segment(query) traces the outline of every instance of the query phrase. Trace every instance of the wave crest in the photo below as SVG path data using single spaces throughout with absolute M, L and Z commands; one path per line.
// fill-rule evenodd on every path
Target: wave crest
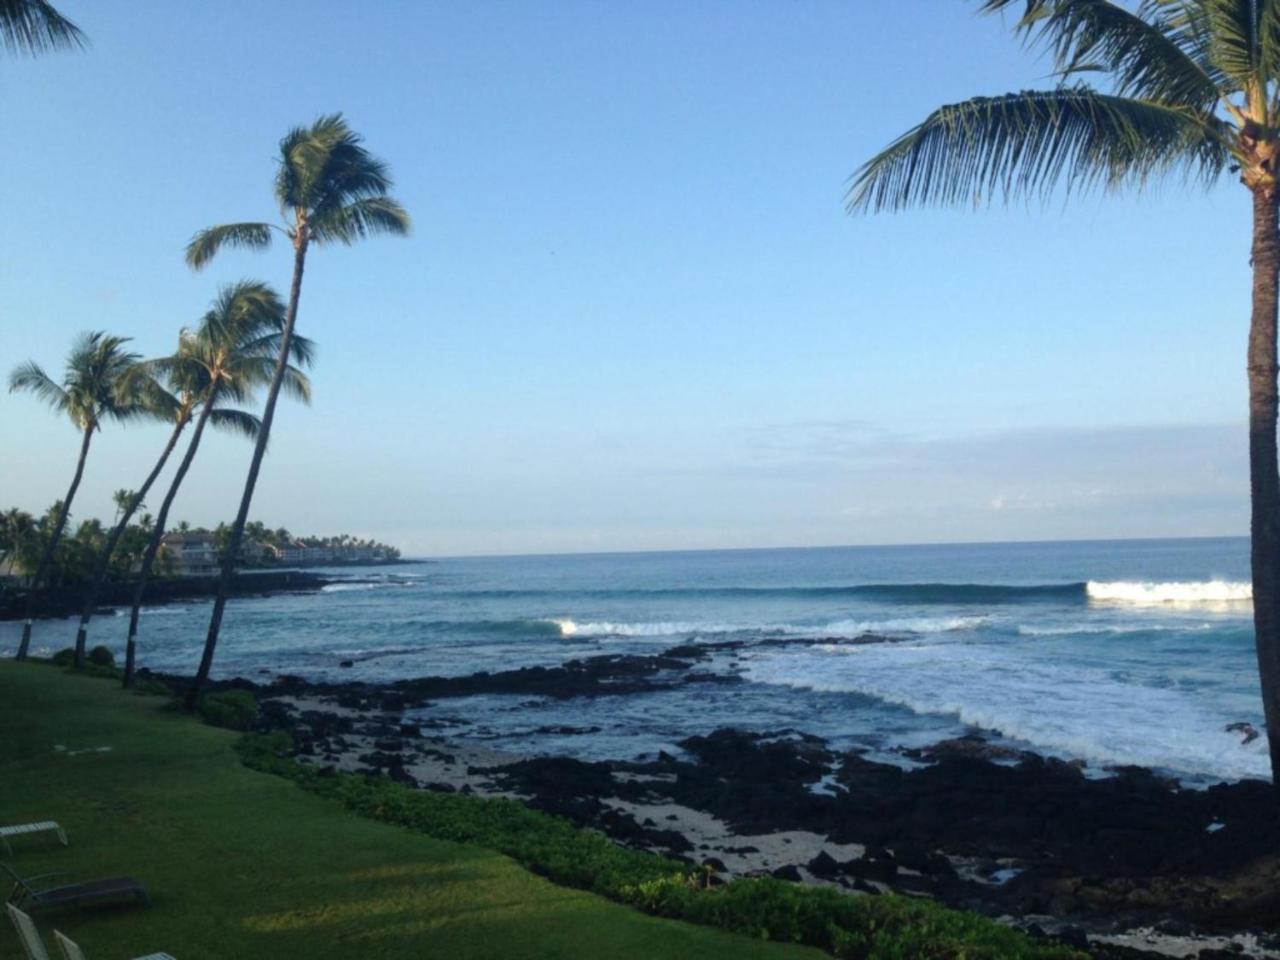
M 1251 584 L 1243 582 L 1213 580 L 1185 582 L 1176 581 L 1162 582 L 1140 581 L 1088 582 L 1086 588 L 1088 599 L 1093 601 L 1144 606 L 1163 605 L 1186 605 L 1190 606 L 1247 603 L 1252 601 Z

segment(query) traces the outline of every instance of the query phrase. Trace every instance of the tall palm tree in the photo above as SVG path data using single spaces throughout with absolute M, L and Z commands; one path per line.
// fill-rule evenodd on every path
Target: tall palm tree
M 117 507 L 116 522 L 97 553 L 82 599 L 80 620 L 74 645 L 74 669 L 82 669 L 87 647 L 87 629 L 101 585 L 107 575 L 112 557 L 134 514 L 141 505 L 176 445 L 190 418 L 190 411 L 184 408 L 182 401 L 163 387 L 155 377 L 150 364 L 141 364 L 130 388 L 152 417 L 172 423 L 173 427 L 160 456 L 138 491 L 119 489 L 112 495 Z
M 31 393 L 68 417 L 81 433 L 81 444 L 75 472 L 28 588 L 23 631 L 17 655 L 20 660 L 27 656 L 37 595 L 58 545 L 75 495 L 81 481 L 92 438 L 105 420 L 125 421 L 149 414 L 148 408 L 135 391 L 139 376 L 138 356 L 123 348 L 129 339 L 92 331 L 77 338 L 68 357 L 62 383 L 55 382 L 33 360 L 21 364 L 12 371 L 9 381 L 9 392 L 24 391 Z
M 1140 188 L 1159 176 L 1174 173 L 1210 184 L 1230 172 L 1250 192 L 1252 204 L 1252 313 L 1248 341 L 1249 433 L 1251 493 L 1251 557 L 1256 644 L 1273 779 L 1280 785 L 1280 475 L 1277 468 L 1277 308 L 1280 279 L 1280 0 L 1139 0 L 1131 9 L 1109 0 L 983 0 L 985 12 L 1021 7 L 1017 31 L 1049 48 L 1060 75 L 1057 87 L 979 98 L 941 107 L 857 170 L 847 199 L 851 212 L 894 210 L 916 205 L 945 205 L 1047 195 L 1056 188 Z M 1103 90 L 1077 78 L 1085 73 L 1107 78 Z
M 134 589 L 126 648 L 125 687 L 133 682 L 140 612 L 146 588 L 162 542 L 170 509 L 196 455 L 206 426 L 236 431 L 251 439 L 261 434 L 261 420 L 227 405 L 248 403 L 257 387 L 272 383 L 284 327 L 284 307 L 275 291 L 265 283 L 242 281 L 224 288 L 195 330 L 184 330 L 175 356 L 155 363 L 157 373 L 165 378 L 176 393 L 189 418 L 195 416 L 191 438 L 153 522 Z M 298 366 L 287 364 L 281 384 L 287 392 L 304 402 L 310 402 L 310 384 Z M 289 345 L 289 358 L 304 366 L 311 364 L 315 345 L 307 338 L 294 336 Z
M 84 36 L 77 26 L 60 13 L 46 0 L 0 0 L 0 41 L 12 53 L 33 55 L 65 48 L 82 47 L 85 42 Z
M 284 223 L 245 222 L 212 227 L 195 234 L 186 251 L 187 263 L 196 270 L 206 265 L 224 245 L 261 249 L 270 245 L 274 232 L 285 236 L 293 249 L 293 274 L 277 366 L 267 397 L 259 433 L 239 508 L 222 562 L 216 598 L 199 668 L 187 696 L 188 709 L 196 706 L 212 665 L 229 588 L 267 442 L 295 328 L 306 258 L 311 245 L 351 244 L 372 234 L 406 235 L 411 221 L 403 207 L 388 195 L 392 183 L 385 165 L 362 146 L 362 138 L 350 129 L 339 113 L 322 117 L 309 126 L 293 128 L 281 141 L 274 193 Z
M 30 554 L 37 535 L 36 521 L 30 514 L 15 507 L 7 510 L 0 515 L 0 557 L 9 564 L 11 570 L 16 571 L 24 566 L 24 558 Z
M 82 597 L 80 618 L 74 646 L 74 665 L 77 670 L 82 667 L 87 646 L 87 631 L 101 586 L 108 573 L 112 557 L 134 514 L 141 505 L 166 463 L 191 418 L 191 409 L 182 398 L 165 389 L 154 375 L 155 360 L 142 365 L 146 382 L 145 396 L 154 416 L 173 424 L 160 456 L 138 490 L 119 489 L 112 496 L 117 508 L 115 523 L 97 554 Z

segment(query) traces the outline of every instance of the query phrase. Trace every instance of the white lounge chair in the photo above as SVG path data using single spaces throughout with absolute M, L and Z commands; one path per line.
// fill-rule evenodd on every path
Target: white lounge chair
M 15 825 L 0 826 L 0 841 L 8 854 L 12 856 L 12 849 L 9 841 L 10 837 L 43 832 L 55 832 L 64 846 L 68 845 L 68 839 L 65 831 L 57 822 L 51 821 L 39 822 Z
M 86 956 L 78 945 L 58 930 L 54 930 L 54 936 L 66 960 L 87 960 Z M 169 953 L 159 952 L 135 958 L 133 960 L 176 960 Z
M 18 936 L 28 960 L 50 960 L 44 943 L 34 923 L 29 915 L 11 904 L 7 904 L 7 908 L 11 919 L 17 930 Z

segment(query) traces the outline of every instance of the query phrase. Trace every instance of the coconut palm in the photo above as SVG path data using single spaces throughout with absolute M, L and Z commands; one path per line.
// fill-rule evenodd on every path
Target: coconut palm
M 124 349 L 129 339 L 92 331 L 77 338 L 68 357 L 63 379 L 60 384 L 47 375 L 39 365 L 31 361 L 21 364 L 12 371 L 9 381 L 9 392 L 27 391 L 67 416 L 81 433 L 80 449 L 74 474 L 30 583 L 27 595 L 24 627 L 17 657 L 24 660 L 29 648 L 32 620 L 38 593 L 60 540 L 73 499 L 80 484 L 92 439 L 105 420 L 126 421 L 151 414 L 146 391 L 136 391 L 139 380 L 138 356 Z
M 61 14 L 46 0 L 0 0 L 0 41 L 13 53 L 33 55 L 65 48 L 81 47 L 85 44 L 84 36 L 76 25 Z
M 212 227 L 198 233 L 187 246 L 186 259 L 191 268 L 201 269 L 225 246 L 261 249 L 269 246 L 275 232 L 287 238 L 293 250 L 293 274 L 277 366 L 264 407 L 261 430 L 254 451 L 239 508 L 222 561 L 219 584 L 200 665 L 187 697 L 188 708 L 195 707 L 211 668 L 231 580 L 268 438 L 295 328 L 306 258 L 311 245 L 351 244 L 373 234 L 407 235 L 411 221 L 406 211 L 387 194 L 392 184 L 385 165 L 362 146 L 362 138 L 350 129 L 339 113 L 322 117 L 309 126 L 293 128 L 281 141 L 274 193 L 284 223 L 245 222 Z
M 1053 189 L 1140 188 L 1162 175 L 1175 174 L 1211 185 L 1229 173 L 1250 192 L 1252 204 L 1252 312 L 1248 343 L 1252 572 L 1256 642 L 1273 779 L 1280 784 L 1280 477 L 1277 470 L 1277 308 L 1280 244 L 1280 0 L 1141 0 L 1130 9 L 1108 0 L 984 0 L 984 12 L 1021 8 L 1017 31 L 1049 48 L 1060 74 L 1057 87 L 978 98 L 939 108 L 857 171 L 848 198 L 850 211 L 895 210 L 915 205 L 956 204 L 1048 195 Z M 1086 73 L 1106 79 L 1102 88 L 1079 79 Z
M 165 389 L 155 377 L 150 364 L 140 364 L 131 382 L 131 391 L 152 417 L 172 423 L 173 427 L 159 459 L 138 491 L 119 489 L 112 496 L 118 512 L 111 532 L 103 537 L 86 582 L 82 603 L 82 611 L 74 647 L 74 667 L 79 670 L 83 665 L 87 644 L 87 628 L 101 585 L 107 574 L 113 554 L 133 515 L 140 506 L 167 461 L 190 417 L 190 410 L 185 410 L 180 399 Z
M 36 521 L 30 514 L 17 508 L 11 508 L 0 515 L 0 555 L 13 571 L 24 569 L 26 565 L 25 560 L 32 555 L 37 535 Z
M 192 410 L 185 397 L 178 396 L 165 389 L 155 376 L 156 361 L 142 365 L 139 380 L 146 384 L 142 392 L 153 416 L 173 424 L 160 455 L 138 491 L 119 489 L 112 496 L 117 508 L 115 523 L 98 551 L 86 584 L 81 604 L 81 613 L 74 646 L 74 665 L 77 670 L 82 667 L 87 646 L 87 631 L 101 586 L 108 574 L 112 557 L 134 514 L 140 507 L 175 448 L 182 433 L 191 420 Z
M 148 582 L 164 537 L 169 511 L 197 453 L 206 426 L 238 432 L 255 439 L 261 431 L 260 419 L 228 405 L 248 403 L 257 387 L 272 383 L 284 328 L 284 307 L 275 291 L 264 283 L 243 281 L 224 288 L 195 330 L 183 330 L 177 354 L 154 365 L 175 391 L 188 417 L 196 416 L 189 443 L 155 517 L 134 589 L 126 648 L 124 685 L 132 685 L 140 611 Z M 287 363 L 280 385 L 288 392 L 304 402 L 310 402 L 310 382 L 298 367 Z M 302 366 L 311 364 L 315 345 L 306 338 L 294 336 L 289 345 L 289 357 Z M 184 521 L 179 529 L 190 529 Z

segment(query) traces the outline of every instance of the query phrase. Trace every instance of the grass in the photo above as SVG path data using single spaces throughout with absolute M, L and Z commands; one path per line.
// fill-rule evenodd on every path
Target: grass
M 295 958 L 563 958 L 577 957 L 820 958 L 819 951 L 776 944 L 643 914 L 588 893 L 557 886 L 498 854 L 363 818 L 279 778 L 247 769 L 231 749 L 238 736 L 165 710 L 163 699 L 130 695 L 106 680 L 68 674 L 45 663 L 0 663 L 0 823 L 56 818 L 70 832 L 71 846 L 64 849 L 46 838 L 17 838 L 10 864 L 22 875 L 68 870 L 81 879 L 128 873 L 144 883 L 154 898 L 152 908 L 114 907 L 37 913 L 36 920 L 50 945 L 54 926 L 79 942 L 91 960 L 112 960 L 165 949 L 180 959 L 266 957 Z M 12 927 L 0 923 L 0 956 L 22 956 Z M 73 751 L 104 746 L 112 750 L 71 755 Z

